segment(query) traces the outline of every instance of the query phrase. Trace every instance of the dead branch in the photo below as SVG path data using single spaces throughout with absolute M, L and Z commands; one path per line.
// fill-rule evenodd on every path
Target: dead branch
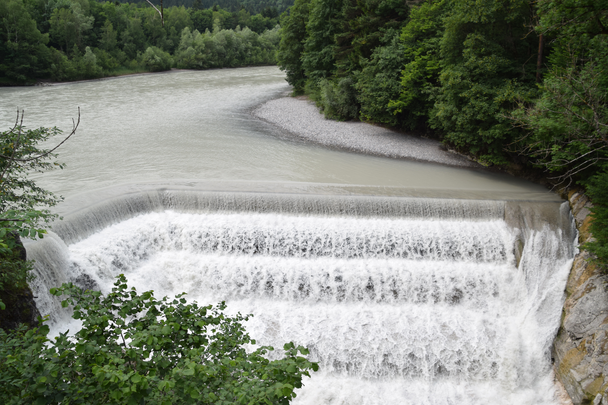
M 161 24 L 164 28 L 164 18 L 162 10 L 162 0 L 161 3 L 161 10 L 158 9 L 150 0 L 146 0 L 159 14 L 161 18 Z

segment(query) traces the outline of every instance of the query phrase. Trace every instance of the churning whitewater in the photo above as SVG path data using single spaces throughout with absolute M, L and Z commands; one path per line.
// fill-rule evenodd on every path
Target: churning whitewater
M 549 352 L 563 300 L 563 284 L 571 262 L 572 248 L 559 228 L 550 226 L 524 231 L 507 226 L 503 211 L 493 208 L 494 214 L 477 220 L 447 215 L 434 217 L 319 214 L 226 211 L 180 212 L 169 210 L 140 214 L 107 227 L 67 247 L 58 236 L 46 241 L 45 253 L 56 252 L 46 265 L 57 269 L 38 271 L 55 275 L 50 282 L 71 281 L 83 287 L 109 292 L 116 276 L 122 272 L 139 291 L 154 290 L 158 296 L 187 292 L 190 299 L 203 303 L 227 302 L 229 311 L 254 314 L 245 327 L 260 344 L 280 347 L 289 340 L 307 346 L 322 369 L 298 393 L 296 404 L 555 404 Z M 37 288 L 41 308 L 57 318 L 55 329 L 75 328 L 51 297 L 44 294 L 45 283 L 42 277 Z M 438 212 L 429 199 L 427 212 Z M 517 245 L 525 245 L 518 254 Z

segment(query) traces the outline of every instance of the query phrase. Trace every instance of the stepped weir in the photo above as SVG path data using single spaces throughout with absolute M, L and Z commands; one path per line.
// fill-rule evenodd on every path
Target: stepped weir
M 153 289 L 158 296 L 187 292 L 189 298 L 203 304 L 227 301 L 229 311 L 254 314 L 245 327 L 260 344 L 280 347 L 289 340 L 310 348 L 312 360 L 319 362 L 321 371 L 305 382 L 294 404 L 556 404 L 551 367 L 550 346 L 558 327 L 564 298 L 564 286 L 575 251 L 576 232 L 567 205 L 556 201 L 499 201 L 408 197 L 401 195 L 377 196 L 353 193 L 250 192 L 193 190 L 176 187 L 153 187 L 77 205 L 82 208 L 66 212 L 47 238 L 27 245 L 29 257 L 36 260 L 35 292 L 41 312 L 49 315 L 55 331 L 76 328 L 47 290 L 66 281 L 107 292 L 120 272 L 140 291 Z

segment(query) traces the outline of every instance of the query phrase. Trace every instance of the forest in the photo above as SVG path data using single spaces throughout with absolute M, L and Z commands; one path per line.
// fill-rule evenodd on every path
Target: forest
M 39 80 L 67 81 L 89 79 L 138 72 L 167 70 L 172 67 L 192 69 L 202 69 L 276 64 L 275 54 L 279 41 L 279 12 L 275 3 L 271 2 L 258 13 L 252 14 L 242 4 L 233 12 L 215 5 L 205 9 L 200 0 L 195 0 L 190 7 L 176 5 L 163 8 L 161 20 L 160 4 L 156 9 L 145 2 L 136 3 L 101 2 L 94 0 L 0 0 L 0 17 L 2 25 L 0 32 L 0 85 L 33 83 Z
M 315 100 L 327 116 L 339 119 L 361 119 L 424 134 L 434 134 L 459 151 L 473 155 L 490 166 L 513 162 L 543 166 L 556 174 L 556 180 L 571 180 L 579 174 L 596 172 L 604 165 L 607 134 L 605 102 L 608 79 L 608 29 L 608 2 L 600 0 L 491 0 L 454 0 L 402 2 L 395 0 L 297 0 L 288 15 L 283 16 L 281 41 L 278 59 L 296 93 L 306 93 Z

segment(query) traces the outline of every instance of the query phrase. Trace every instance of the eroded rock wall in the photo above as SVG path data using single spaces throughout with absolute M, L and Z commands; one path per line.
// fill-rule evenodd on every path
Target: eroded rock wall
M 608 275 L 604 274 L 593 264 L 588 262 L 589 253 L 581 250 L 575 259 L 566 287 L 567 298 L 564 305 L 561 327 L 555 340 L 553 350 L 556 376 L 561 381 L 575 405 L 589 404 L 598 405 L 608 405 Z M 579 243 L 585 243 L 592 237 L 588 230 L 591 220 L 589 209 L 591 205 L 587 197 L 582 192 L 572 191 L 567 195 L 579 232 Z

